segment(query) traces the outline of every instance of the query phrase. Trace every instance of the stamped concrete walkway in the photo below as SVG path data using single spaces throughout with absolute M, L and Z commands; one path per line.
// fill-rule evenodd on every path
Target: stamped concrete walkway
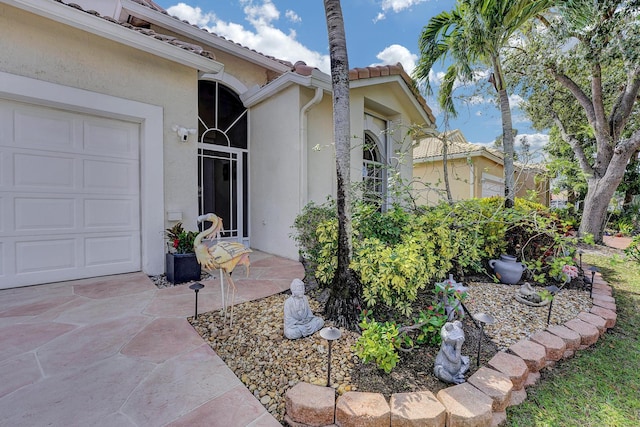
M 143 272 L 5 290 L 0 290 L 0 426 L 61 426 L 222 426 L 280 426 L 224 363 L 193 329 L 185 318 L 194 314 L 194 293 L 185 285 L 159 290 Z M 233 275 L 237 286 L 236 303 L 261 298 L 288 289 L 292 278 L 303 277 L 304 270 L 299 263 L 255 251 L 252 255 L 251 275 L 244 279 L 242 267 Z M 215 279 L 202 282 L 206 286 L 199 294 L 199 313 L 221 309 L 219 281 Z

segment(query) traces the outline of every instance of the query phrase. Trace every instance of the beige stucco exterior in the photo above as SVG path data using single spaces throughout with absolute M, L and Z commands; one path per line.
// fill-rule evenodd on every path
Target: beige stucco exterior
M 0 3 L 0 73 L 18 78 L 27 85 L 43 82 L 52 94 L 47 101 L 30 92 L 29 99 L 23 99 L 27 89 L 0 88 L 0 97 L 132 121 L 140 123 L 142 135 L 141 153 L 142 209 L 143 270 L 149 274 L 161 274 L 163 269 L 163 230 L 175 224 L 176 214 L 188 229 L 195 229 L 198 213 L 198 135 L 190 135 L 185 143 L 180 141 L 173 126 L 198 129 L 198 79 L 218 81 L 236 93 L 248 109 L 248 178 L 249 242 L 252 248 L 297 260 L 297 249 L 290 236 L 294 219 L 309 201 L 322 203 L 335 194 L 335 157 L 333 144 L 331 87 L 329 76 L 316 70 L 309 76 L 277 61 L 208 34 L 197 40 L 190 25 L 151 10 L 144 12 L 161 22 L 170 22 L 165 26 L 154 23 L 150 26 L 156 33 L 173 36 L 185 42 L 200 45 L 216 59 L 189 52 L 159 40 L 51 0 L 33 0 L 33 8 L 7 0 Z M 365 113 L 387 122 L 393 166 L 397 166 L 406 181 L 412 179 L 411 145 L 406 135 L 410 125 L 430 126 L 433 119 L 425 104 L 421 106 L 401 76 L 388 74 L 354 80 L 351 95 L 351 134 L 356 136 L 352 142 L 352 181 L 362 181 L 362 137 L 366 128 Z M 103 29 L 103 33 L 88 28 L 94 23 Z M 101 101 L 90 106 L 91 96 Z M 128 113 L 117 113 L 122 104 Z M 38 9 L 51 8 L 53 15 Z M 146 112 L 136 114 L 136 105 Z M 104 33 L 112 30 L 116 37 Z
M 451 152 L 447 157 L 447 172 L 452 200 L 457 201 L 472 198 L 481 198 L 504 194 L 504 167 L 501 153 L 468 143 L 460 131 L 453 131 L 449 138 L 449 145 Z M 418 205 L 434 205 L 447 199 L 444 175 L 444 163 L 441 151 L 442 143 L 436 138 L 428 138 L 419 142 L 419 146 L 414 153 L 412 189 Z M 531 199 L 549 207 L 549 183 L 542 168 L 529 166 L 517 163 L 515 167 L 516 171 L 516 197 Z

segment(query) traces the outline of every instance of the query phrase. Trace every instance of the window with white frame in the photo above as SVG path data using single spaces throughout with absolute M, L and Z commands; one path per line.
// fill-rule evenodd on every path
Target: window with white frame
M 387 188 L 388 151 L 387 140 L 387 121 L 365 113 L 365 130 L 363 140 L 363 197 L 364 201 L 377 204 L 381 210 L 386 210 Z

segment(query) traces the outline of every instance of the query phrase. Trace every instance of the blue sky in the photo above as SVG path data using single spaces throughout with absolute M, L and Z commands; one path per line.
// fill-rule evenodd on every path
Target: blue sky
M 187 0 L 183 2 L 168 0 L 154 0 L 170 13 L 226 38 L 258 51 L 293 63 L 300 60 L 329 73 L 329 62 L 327 32 L 322 0 Z M 452 10 L 456 0 L 342 0 L 350 68 L 401 63 L 410 75 L 418 59 L 418 39 L 422 29 L 429 19 L 444 10 Z M 501 120 L 499 110 L 494 101 L 494 93 L 489 91 L 486 86 L 459 88 L 455 93 L 461 97 L 457 104 L 458 118 L 449 118 L 448 129 L 460 129 L 469 142 L 490 146 L 496 137 L 501 134 Z M 511 93 L 513 125 L 518 131 L 517 143 L 524 135 L 536 153 L 548 139 L 547 135 L 533 130 L 523 114 L 517 107 L 520 96 Z M 438 129 L 442 131 L 445 127 L 435 99 L 427 97 L 427 101 L 436 116 Z M 436 94 L 443 69 L 436 69 L 429 78 Z

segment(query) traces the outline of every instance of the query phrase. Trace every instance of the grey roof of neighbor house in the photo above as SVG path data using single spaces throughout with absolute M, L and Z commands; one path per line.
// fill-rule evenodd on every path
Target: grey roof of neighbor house
M 79 5 L 71 2 L 67 3 L 61 0 L 52 0 L 103 19 L 126 28 L 178 47 L 209 59 L 216 60 L 215 54 L 196 44 L 187 42 L 173 36 L 159 33 L 148 27 L 148 23 L 142 18 L 135 17 L 126 22 L 121 22 L 108 16 L 104 16 L 93 10 L 85 10 Z M 393 65 L 385 65 L 361 68 L 354 68 L 349 71 L 349 81 L 362 80 L 372 78 L 397 75 L 403 80 L 432 123 L 436 122 L 430 107 L 427 105 L 426 101 L 419 92 L 413 80 L 406 72 L 400 63 Z M 299 61 L 295 64 L 254 50 L 190 23 L 175 16 L 170 16 L 167 11 L 151 0 L 129 0 L 132 2 L 167 16 L 202 31 L 226 44 L 231 44 L 235 48 L 240 48 L 249 53 L 257 54 L 269 60 L 273 61 L 295 73 L 306 76 L 310 75 L 314 67 L 307 66 L 304 62 Z

